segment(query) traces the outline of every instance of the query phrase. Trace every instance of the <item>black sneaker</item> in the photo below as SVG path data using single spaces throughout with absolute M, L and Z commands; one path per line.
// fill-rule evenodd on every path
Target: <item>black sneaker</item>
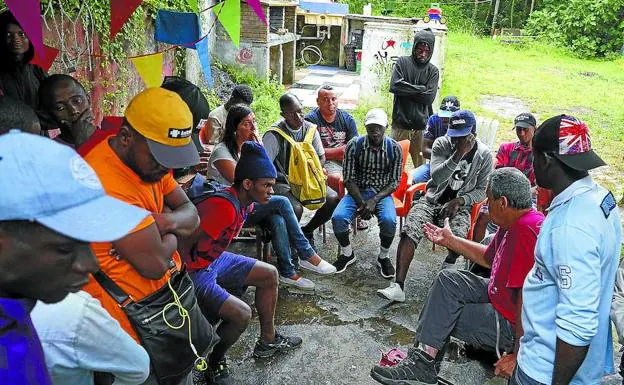
M 394 278 L 395 276 L 395 269 L 390 260 L 391 259 L 387 257 L 385 258 L 378 258 L 377 263 L 377 265 L 380 269 L 380 273 L 383 277 L 387 279 Z
M 277 333 L 275 335 L 275 341 L 272 343 L 264 343 L 260 337 L 255 345 L 253 353 L 254 357 L 261 358 L 265 358 L 270 357 L 279 352 L 284 352 L 292 350 L 298 347 L 302 344 L 302 339 L 299 337 L 287 337 Z
M 318 250 L 315 244 L 314 238 L 314 234 L 313 232 L 309 233 L 304 232 L 304 235 L 308 241 L 311 247 L 312 247 L 316 254 L 318 254 Z
M 333 264 L 336 268 L 336 273 L 341 273 L 345 271 L 346 267 L 355 262 L 356 261 L 356 257 L 354 253 L 350 256 L 347 256 L 340 254 L 337 259 Z
M 218 385 L 227 385 L 231 384 L 230 373 L 227 363 L 228 362 L 224 359 L 214 365 L 210 365 L 213 373 L 213 384 Z
M 433 359 L 427 358 L 425 353 L 415 348 L 411 348 L 406 358 L 395 366 L 389 367 L 374 366 L 371 370 L 370 374 L 372 378 L 381 383 L 387 385 L 414 385 L 437 384 L 437 375 L 435 369 L 435 363 Z

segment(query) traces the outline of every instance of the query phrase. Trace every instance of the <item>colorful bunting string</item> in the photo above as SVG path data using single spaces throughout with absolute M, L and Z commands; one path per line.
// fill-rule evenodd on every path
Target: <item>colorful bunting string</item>
M 208 37 L 206 36 L 200 41 L 196 44 L 197 51 L 204 75 L 204 76 L 209 88 L 212 88 L 213 82 L 211 71 L 211 63 L 208 44 Z
M 160 86 L 162 79 L 163 53 L 158 53 L 132 58 L 129 60 L 133 63 L 144 82 L 146 87 L 156 87 Z
M 217 18 L 221 23 L 236 47 L 239 48 L 240 38 L 240 0 L 227 0 L 218 4 L 214 11 L 216 14 Z
M 162 42 L 175 45 L 179 45 L 195 49 L 195 44 L 187 44 L 190 42 L 198 41 L 201 29 L 199 17 L 196 13 L 168 11 L 162 9 L 158 11 L 155 23 L 155 32 L 154 37 L 156 41 Z
M 60 51 L 56 48 L 50 46 L 44 45 L 44 55 L 40 55 L 36 50 L 35 55 L 31 63 L 37 65 L 47 72 L 49 70 L 56 59 Z
M 4 0 L 5 4 L 20 24 L 26 35 L 33 45 L 34 49 L 41 57 L 45 57 L 46 52 L 44 48 L 41 18 L 39 13 L 40 7 L 40 0 Z
M 135 10 L 141 4 L 142 0 L 110 0 L 110 39 L 112 40 Z
M 265 25 L 266 27 L 267 23 L 266 16 L 262 7 L 260 3 L 260 0 L 246 0 L 247 4 L 251 7 L 259 18 Z

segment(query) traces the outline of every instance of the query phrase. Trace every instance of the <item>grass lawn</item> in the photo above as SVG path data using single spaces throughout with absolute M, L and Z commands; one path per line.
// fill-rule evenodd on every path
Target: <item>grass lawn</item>
M 594 148 L 611 167 L 608 174 L 613 178 L 604 181 L 610 188 L 621 191 L 624 180 L 624 109 L 621 105 L 624 101 L 624 57 L 614 61 L 585 60 L 573 57 L 563 50 L 540 44 L 521 46 L 504 45 L 488 38 L 480 38 L 465 34 L 449 33 L 442 94 L 455 94 L 461 100 L 462 105 L 476 113 L 500 120 L 501 124 L 497 137 L 500 142 L 515 139 L 515 133 L 511 130 L 513 117 L 503 117 L 482 105 L 484 95 L 510 96 L 521 100 L 541 121 L 561 113 L 569 113 L 583 119 L 588 125 L 592 134 Z
M 621 195 L 624 184 L 624 98 L 624 57 L 614 61 L 585 60 L 573 57 L 563 50 L 539 43 L 522 46 L 505 45 L 486 37 L 482 38 L 460 33 L 450 33 L 448 39 L 442 95 L 454 94 L 459 98 L 464 108 L 472 110 L 475 114 L 497 119 L 501 122 L 497 137 L 498 142 L 515 140 L 515 132 L 511 130 L 514 113 L 504 113 L 504 105 L 497 111 L 491 108 L 491 101 L 504 97 L 511 97 L 524 104 L 538 119 L 538 123 L 552 116 L 567 112 L 584 120 L 590 128 L 595 149 L 611 167 L 600 174 L 608 175 L 601 182 Z M 367 107 L 363 106 L 354 113 L 361 120 Z M 490 109 L 483 101 L 489 101 Z

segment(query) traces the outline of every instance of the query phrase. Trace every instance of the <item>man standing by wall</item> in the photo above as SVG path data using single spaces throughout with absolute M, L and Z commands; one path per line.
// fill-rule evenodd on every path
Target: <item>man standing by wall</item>
M 433 114 L 432 104 L 437 94 L 439 71 L 437 67 L 430 63 L 435 43 L 435 37 L 432 31 L 427 28 L 416 33 L 411 56 L 400 57 L 394 66 L 389 91 L 394 94 L 393 117 L 391 137 L 397 141 L 410 140 L 410 153 L 414 167 L 418 167 L 425 162 L 421 152 L 423 136 L 423 131 L 426 127 L 429 116 Z

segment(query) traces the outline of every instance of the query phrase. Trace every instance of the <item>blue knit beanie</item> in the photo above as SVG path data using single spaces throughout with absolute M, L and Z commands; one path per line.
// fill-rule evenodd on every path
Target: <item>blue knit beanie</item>
M 235 169 L 235 176 L 234 181 L 239 182 L 245 179 L 249 179 L 253 180 L 263 178 L 277 178 L 277 173 L 275 168 L 268 156 L 263 146 L 256 142 L 252 141 L 246 141 L 241 148 L 241 155 Z

